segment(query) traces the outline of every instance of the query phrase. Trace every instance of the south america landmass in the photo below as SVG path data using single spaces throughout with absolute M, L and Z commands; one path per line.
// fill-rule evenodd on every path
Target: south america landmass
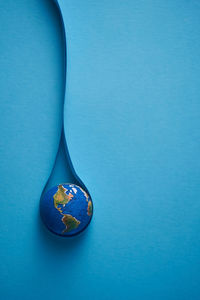
M 64 223 L 66 227 L 62 232 L 62 234 L 66 233 L 72 230 L 77 228 L 79 226 L 80 222 L 80 221 L 76 219 L 76 218 L 68 214 L 64 214 L 62 218 L 62 222 Z

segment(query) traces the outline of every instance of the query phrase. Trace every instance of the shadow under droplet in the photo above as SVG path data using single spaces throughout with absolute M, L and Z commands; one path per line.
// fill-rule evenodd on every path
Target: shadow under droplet
M 38 238 L 43 245 L 43 246 L 48 248 L 48 250 L 52 251 L 60 255 L 65 252 L 65 254 L 69 252 L 74 251 L 75 247 L 77 249 L 83 246 L 85 241 L 87 240 L 87 236 L 89 233 L 89 228 L 88 228 L 83 232 L 76 236 L 72 237 L 63 237 L 56 235 L 49 231 L 43 223 L 40 216 L 40 212 L 38 209 L 38 219 L 37 226 L 38 234 Z

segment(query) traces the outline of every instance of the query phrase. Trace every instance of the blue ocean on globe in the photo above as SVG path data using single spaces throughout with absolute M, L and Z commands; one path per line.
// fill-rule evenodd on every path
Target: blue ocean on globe
M 82 188 L 74 184 L 61 184 L 52 188 L 46 192 L 42 198 L 41 197 L 40 208 L 41 216 L 43 221 L 49 230 L 58 235 L 63 236 L 73 236 L 78 234 L 84 230 L 87 227 L 91 220 L 93 212 L 93 206 L 91 198 Z

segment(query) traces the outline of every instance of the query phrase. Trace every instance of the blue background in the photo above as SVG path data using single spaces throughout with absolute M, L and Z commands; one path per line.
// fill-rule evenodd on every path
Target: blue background
M 199 234 L 200 218 L 200 162 L 199 158 L 200 106 L 200 5 L 199 1 L 173 0 L 113 1 L 59 0 L 67 32 L 68 52 L 66 103 L 64 112 L 66 133 L 70 155 L 76 171 L 88 188 L 94 201 L 94 217 L 86 233 L 78 238 L 67 240 L 54 236 L 45 229 L 39 218 L 39 198 L 53 166 L 59 142 L 62 119 L 62 105 L 64 89 L 64 48 L 60 16 L 53 1 L 45 0 L 13 1 L 0 1 L 0 109 L 1 113 L 0 124 L 1 131 L 0 150 L 1 231 L 0 235 L 1 273 L 0 283 L 2 299 L 96 299 L 132 299 L 177 300 L 200 299 L 200 238 Z M 57 177 L 67 176 L 68 172 L 60 161 L 57 166 Z

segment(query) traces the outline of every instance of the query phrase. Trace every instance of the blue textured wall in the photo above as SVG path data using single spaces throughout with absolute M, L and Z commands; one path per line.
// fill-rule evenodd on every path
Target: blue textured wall
M 15 1 L 0 2 L 0 30 L 1 44 L 0 48 L 1 134 L 0 146 L 1 226 L 1 294 L 3 299 L 85 299 L 200 300 L 200 240 L 199 236 L 200 218 L 200 162 L 199 158 L 200 106 L 200 6 L 199 1 L 152 1 L 101 1 L 59 0 L 66 27 L 68 47 L 67 89 L 65 112 L 65 126 L 70 154 L 76 170 L 90 191 L 94 202 L 94 218 L 88 231 L 82 237 L 67 241 L 48 233 L 40 222 L 38 211 L 40 194 L 51 170 L 58 146 L 63 92 L 63 43 L 60 18 L 54 4 L 50 1 L 29 0 Z

